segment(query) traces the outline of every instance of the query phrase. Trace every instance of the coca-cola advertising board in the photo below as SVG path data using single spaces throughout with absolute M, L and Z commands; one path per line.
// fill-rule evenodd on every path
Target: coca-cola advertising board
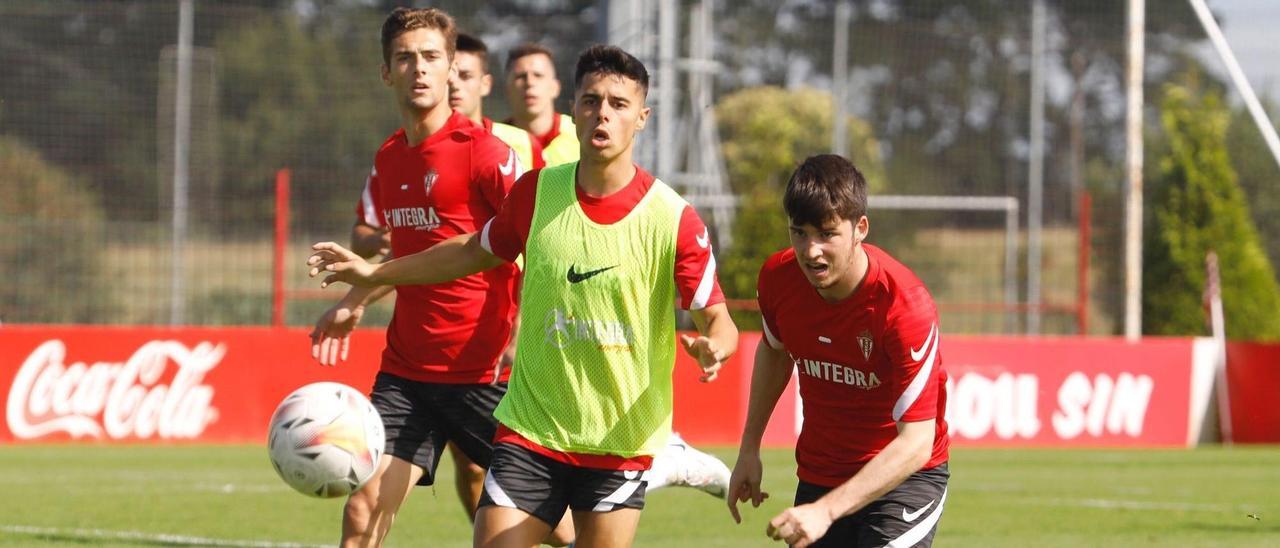
M 310 360 L 309 341 L 303 329 L 230 328 L 18 327 L 0 327 L 0 394 L 5 397 L 5 415 L 0 441 L 87 441 L 236 442 L 265 440 L 267 422 L 279 401 L 299 386 L 322 380 L 342 382 L 368 392 L 383 341 L 380 330 L 358 330 L 353 337 L 350 365 L 323 368 Z

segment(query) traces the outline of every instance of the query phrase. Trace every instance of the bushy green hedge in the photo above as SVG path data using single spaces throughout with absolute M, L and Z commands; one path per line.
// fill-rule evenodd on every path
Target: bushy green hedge
M 82 180 L 46 162 L 37 150 L 12 137 L 0 135 L 0 221 L 0 311 L 0 323 L 25 323 L 110 322 L 112 297 L 109 291 L 110 278 L 102 271 L 103 235 L 103 216 L 94 191 Z
M 1144 243 L 1143 312 L 1145 333 L 1157 335 L 1198 335 L 1206 333 L 1202 296 L 1206 280 L 1205 256 L 1209 250 L 1216 252 L 1220 267 L 1227 336 L 1233 339 L 1280 340 L 1280 291 L 1272 268 L 1265 255 L 1229 157 L 1225 139 L 1229 116 L 1217 93 L 1200 90 L 1197 85 L 1166 85 L 1161 103 L 1161 119 L 1165 138 L 1153 156 L 1158 162 L 1158 176 L 1148 184 L 1151 189 Z

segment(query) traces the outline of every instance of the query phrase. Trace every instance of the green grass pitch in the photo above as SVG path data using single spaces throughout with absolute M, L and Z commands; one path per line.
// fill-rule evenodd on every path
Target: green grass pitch
M 936 546 L 1280 546 L 1280 447 L 1237 447 L 1190 450 L 1146 450 L 956 449 L 950 462 L 953 475 Z M 5 489 L 0 507 L 0 546 L 243 546 L 334 545 L 338 536 L 342 501 L 310 499 L 292 492 L 275 476 L 262 446 L 159 446 L 42 445 L 38 446 L 0 446 L 0 485 Z M 794 492 L 794 466 L 790 450 L 769 450 L 765 455 L 765 486 L 772 496 L 760 509 L 746 509 L 743 524 L 734 525 L 723 502 L 691 489 L 671 488 L 650 494 L 635 545 L 643 547 L 714 547 L 783 546 L 764 537 L 766 521 L 786 506 Z M 387 544 L 393 546 L 470 547 L 469 527 L 453 492 L 451 466 L 445 462 L 437 488 L 417 488 L 401 512 Z M 734 447 L 708 448 L 728 463 L 736 455 Z

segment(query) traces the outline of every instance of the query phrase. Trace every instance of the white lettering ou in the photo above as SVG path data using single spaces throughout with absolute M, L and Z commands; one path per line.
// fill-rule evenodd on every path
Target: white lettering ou
M 1099 374 L 1091 381 L 1085 373 L 1078 372 L 1070 374 L 1060 388 L 1058 397 L 1059 409 L 1053 415 L 1052 420 L 1056 433 L 1064 439 L 1072 439 L 1083 433 L 1096 437 L 1106 434 L 1136 437 L 1141 435 L 1154 383 L 1150 376 L 1120 373 L 1116 382 L 1107 374 Z
M 225 345 L 202 342 L 191 348 L 177 341 L 154 341 L 144 344 L 125 362 L 95 362 L 91 366 L 81 361 L 65 366 L 66 348 L 61 340 L 49 340 L 37 347 L 26 359 L 15 377 L 6 402 L 6 422 L 17 439 L 32 439 L 63 431 L 73 437 L 150 438 L 157 434 L 163 438 L 195 438 L 217 417 L 217 410 L 211 406 L 213 389 L 201 383 L 205 374 L 219 363 L 225 354 Z M 158 383 L 170 361 L 178 367 L 169 386 Z
M 966 373 L 948 389 L 953 396 L 948 403 L 947 419 L 956 434 L 969 439 L 981 439 L 993 431 L 999 439 L 1032 438 L 1039 433 L 1041 423 L 1037 414 L 1038 404 L 1038 379 L 1035 375 L 1002 373 L 993 380 L 976 373 Z

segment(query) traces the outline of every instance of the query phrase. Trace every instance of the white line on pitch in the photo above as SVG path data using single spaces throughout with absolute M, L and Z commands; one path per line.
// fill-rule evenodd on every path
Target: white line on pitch
M 302 548 L 323 547 L 328 545 L 290 542 L 279 542 L 260 540 L 239 540 L 208 538 L 191 536 L 133 531 L 117 531 L 98 529 L 40 527 L 22 525 L 0 524 L 0 532 L 30 535 L 41 535 L 71 537 L 85 539 L 98 539 L 163 543 L 194 546 L 238 547 L 255 548 Z
M 1209 511 L 1228 512 L 1248 509 L 1248 506 L 1239 506 L 1227 504 L 1215 504 L 1184 502 L 1172 502 L 1083 498 L 1079 499 L 1071 498 L 1038 498 L 1031 497 L 1021 499 L 1027 502 L 1050 505 L 1088 507 L 1092 508 L 1111 509 L 1172 511 Z

